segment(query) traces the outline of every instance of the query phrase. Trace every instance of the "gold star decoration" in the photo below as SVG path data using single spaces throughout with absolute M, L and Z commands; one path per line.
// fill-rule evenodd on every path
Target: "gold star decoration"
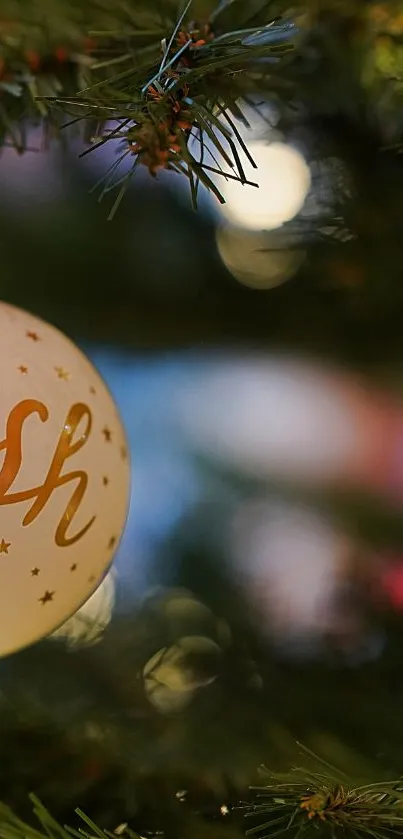
M 8 554 L 9 551 L 8 550 L 11 545 L 11 542 L 6 542 L 2 537 L 0 544 L 0 554 Z
M 117 540 L 115 536 L 112 536 L 109 541 L 108 546 L 109 549 L 112 549 L 115 545 Z
M 106 442 L 111 442 L 112 436 L 112 434 L 110 430 L 106 425 L 102 431 L 103 434 Z
M 70 566 L 70 572 L 73 572 L 77 570 L 77 565 L 78 564 L 74 563 Z
M 89 390 L 92 395 L 96 395 L 96 390 L 94 386 L 91 386 L 89 389 Z
M 37 333 L 33 331 L 27 331 L 26 333 L 26 337 L 27 337 L 33 341 L 36 342 L 40 340 L 40 339 Z
M 27 374 L 28 370 L 28 368 L 26 366 L 22 365 L 21 364 L 18 368 L 21 374 Z
M 55 370 L 57 374 L 57 377 L 62 380 L 67 381 L 69 380 L 70 376 L 69 372 L 63 369 L 65 368 L 61 367 L 55 367 Z
M 122 445 L 120 450 L 121 456 L 124 461 L 126 461 L 128 457 L 128 454 L 127 449 L 125 445 Z
M 88 578 L 88 582 L 91 583 L 93 583 L 94 582 L 96 578 L 94 574 L 92 575 Z
M 40 599 L 39 597 L 39 602 L 41 602 L 43 606 L 44 605 L 49 602 L 53 601 L 54 596 L 55 592 L 46 590 L 44 594 Z
M 109 478 L 106 476 L 104 476 L 103 479 L 103 486 L 108 486 L 109 482 Z
M 41 570 L 37 567 L 35 567 L 31 569 L 31 576 L 36 577 L 39 575 L 40 571 Z

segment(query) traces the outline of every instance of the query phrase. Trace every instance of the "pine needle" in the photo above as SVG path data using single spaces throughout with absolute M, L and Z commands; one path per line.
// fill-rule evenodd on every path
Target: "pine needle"
M 243 807 L 246 817 L 256 823 L 246 831 L 246 836 L 255 836 L 261 839 L 287 833 L 293 839 L 298 839 L 305 834 L 314 836 L 319 827 L 323 832 L 327 830 L 332 839 L 343 839 L 347 836 L 363 839 L 367 836 L 372 836 L 376 839 L 386 839 L 394 834 L 403 835 L 403 795 L 401 782 L 362 783 L 348 777 L 306 748 L 299 744 L 309 763 L 303 767 L 294 768 L 289 773 L 281 774 L 263 770 L 267 783 L 260 787 L 252 787 L 254 802 Z
M 292 48 L 289 29 L 270 19 L 270 1 L 263 2 L 259 14 L 248 21 L 243 0 L 233 0 L 233 31 L 220 27 L 227 4 L 220 3 L 208 20 L 196 22 L 190 20 L 192 0 L 188 0 L 173 22 L 164 2 L 149 7 L 146 0 L 135 0 L 133 4 L 118 0 L 109 3 L 73 0 L 71 10 L 65 9 L 47 22 L 46 30 L 21 12 L 21 19 L 14 24 L 12 45 L 0 29 L 0 54 L 7 72 L 7 82 L 15 92 L 2 97 L 0 119 L 3 123 L 3 142 L 12 143 L 19 152 L 24 150 L 21 127 L 30 119 L 39 123 L 46 119 L 57 132 L 72 124 L 82 127 L 83 138 L 88 135 L 87 125 L 95 120 L 101 127 L 100 138 L 82 152 L 81 158 L 119 137 L 129 148 L 138 147 L 136 163 L 128 177 L 115 181 L 120 190 L 110 215 L 115 214 L 138 163 L 147 165 L 153 175 L 160 167 L 177 171 L 189 179 L 192 202 L 195 207 L 200 181 L 221 203 L 223 199 L 211 176 L 217 171 L 206 165 L 203 152 L 198 163 L 187 151 L 194 130 L 208 138 L 217 158 L 236 173 L 236 178 L 246 184 L 242 155 L 254 166 L 254 161 L 236 125 L 242 111 L 238 106 L 244 95 L 263 85 L 270 91 L 275 71 L 260 60 L 272 56 L 275 63 Z M 114 188 L 113 177 L 119 167 L 113 163 L 100 183 L 107 183 L 100 196 Z M 42 74 L 51 64 L 55 89 L 42 86 Z M 62 62 L 59 43 L 66 41 L 64 31 L 69 31 L 68 47 L 62 49 Z M 88 54 L 85 44 L 89 36 L 94 40 Z M 140 135 L 140 145 L 132 140 L 136 130 Z M 107 129 L 111 121 L 117 122 L 117 128 Z

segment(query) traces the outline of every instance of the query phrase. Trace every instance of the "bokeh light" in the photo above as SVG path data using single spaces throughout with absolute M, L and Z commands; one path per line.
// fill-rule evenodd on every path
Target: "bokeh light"
M 218 364 L 199 378 L 198 387 L 184 394 L 183 402 L 177 401 L 184 432 L 199 451 L 252 475 L 312 484 L 349 483 L 361 479 L 367 482 L 372 478 L 377 481 L 377 472 L 387 460 L 384 439 L 389 424 L 381 405 L 357 382 L 329 369 L 274 354 L 270 359 L 257 357 Z
M 310 647 L 318 637 L 340 631 L 339 587 L 344 583 L 354 548 L 346 537 L 321 515 L 305 507 L 268 499 L 257 502 L 242 504 L 232 523 L 231 536 L 231 552 L 236 573 L 253 604 L 252 612 L 260 625 L 278 641 Z
M 290 247 L 280 242 L 272 240 L 270 233 L 263 231 L 254 231 L 229 225 L 219 225 L 216 234 L 217 247 L 221 258 L 227 269 L 238 282 L 250 288 L 258 290 L 267 290 L 278 286 L 295 276 L 305 259 L 305 250 L 300 247 Z
M 245 173 L 248 180 L 259 185 L 258 188 L 242 184 L 235 180 L 227 180 L 220 178 L 219 186 L 226 203 L 222 206 L 222 213 L 227 220 L 248 230 L 274 230 L 298 215 L 303 206 L 311 185 L 311 175 L 309 167 L 302 154 L 296 148 L 281 142 L 264 143 L 263 142 L 249 143 L 249 149 L 257 168 L 253 168 L 251 164 L 245 165 Z

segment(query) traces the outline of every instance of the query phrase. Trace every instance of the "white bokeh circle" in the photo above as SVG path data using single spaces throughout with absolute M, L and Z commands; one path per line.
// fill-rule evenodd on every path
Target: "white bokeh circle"
M 260 142 L 251 142 L 248 148 L 256 165 L 256 169 L 249 164 L 244 166 L 247 179 L 259 186 L 244 185 L 236 180 L 220 178 L 217 183 L 226 202 L 220 209 L 225 219 L 248 230 L 274 230 L 291 220 L 301 211 L 311 186 L 311 176 L 310 169 L 302 154 L 296 148 L 281 142 L 264 143 Z

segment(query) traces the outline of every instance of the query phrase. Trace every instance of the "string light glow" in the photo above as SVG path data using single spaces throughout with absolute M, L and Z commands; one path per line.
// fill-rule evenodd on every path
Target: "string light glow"
M 249 164 L 246 168 L 246 179 L 258 184 L 258 188 L 242 184 L 235 180 L 220 179 L 220 188 L 226 202 L 222 208 L 223 215 L 230 222 L 250 230 L 274 230 L 294 218 L 302 209 L 311 185 L 311 175 L 310 170 L 302 154 L 296 149 L 282 142 L 264 143 L 250 143 L 249 150 L 257 166 L 256 170 Z

